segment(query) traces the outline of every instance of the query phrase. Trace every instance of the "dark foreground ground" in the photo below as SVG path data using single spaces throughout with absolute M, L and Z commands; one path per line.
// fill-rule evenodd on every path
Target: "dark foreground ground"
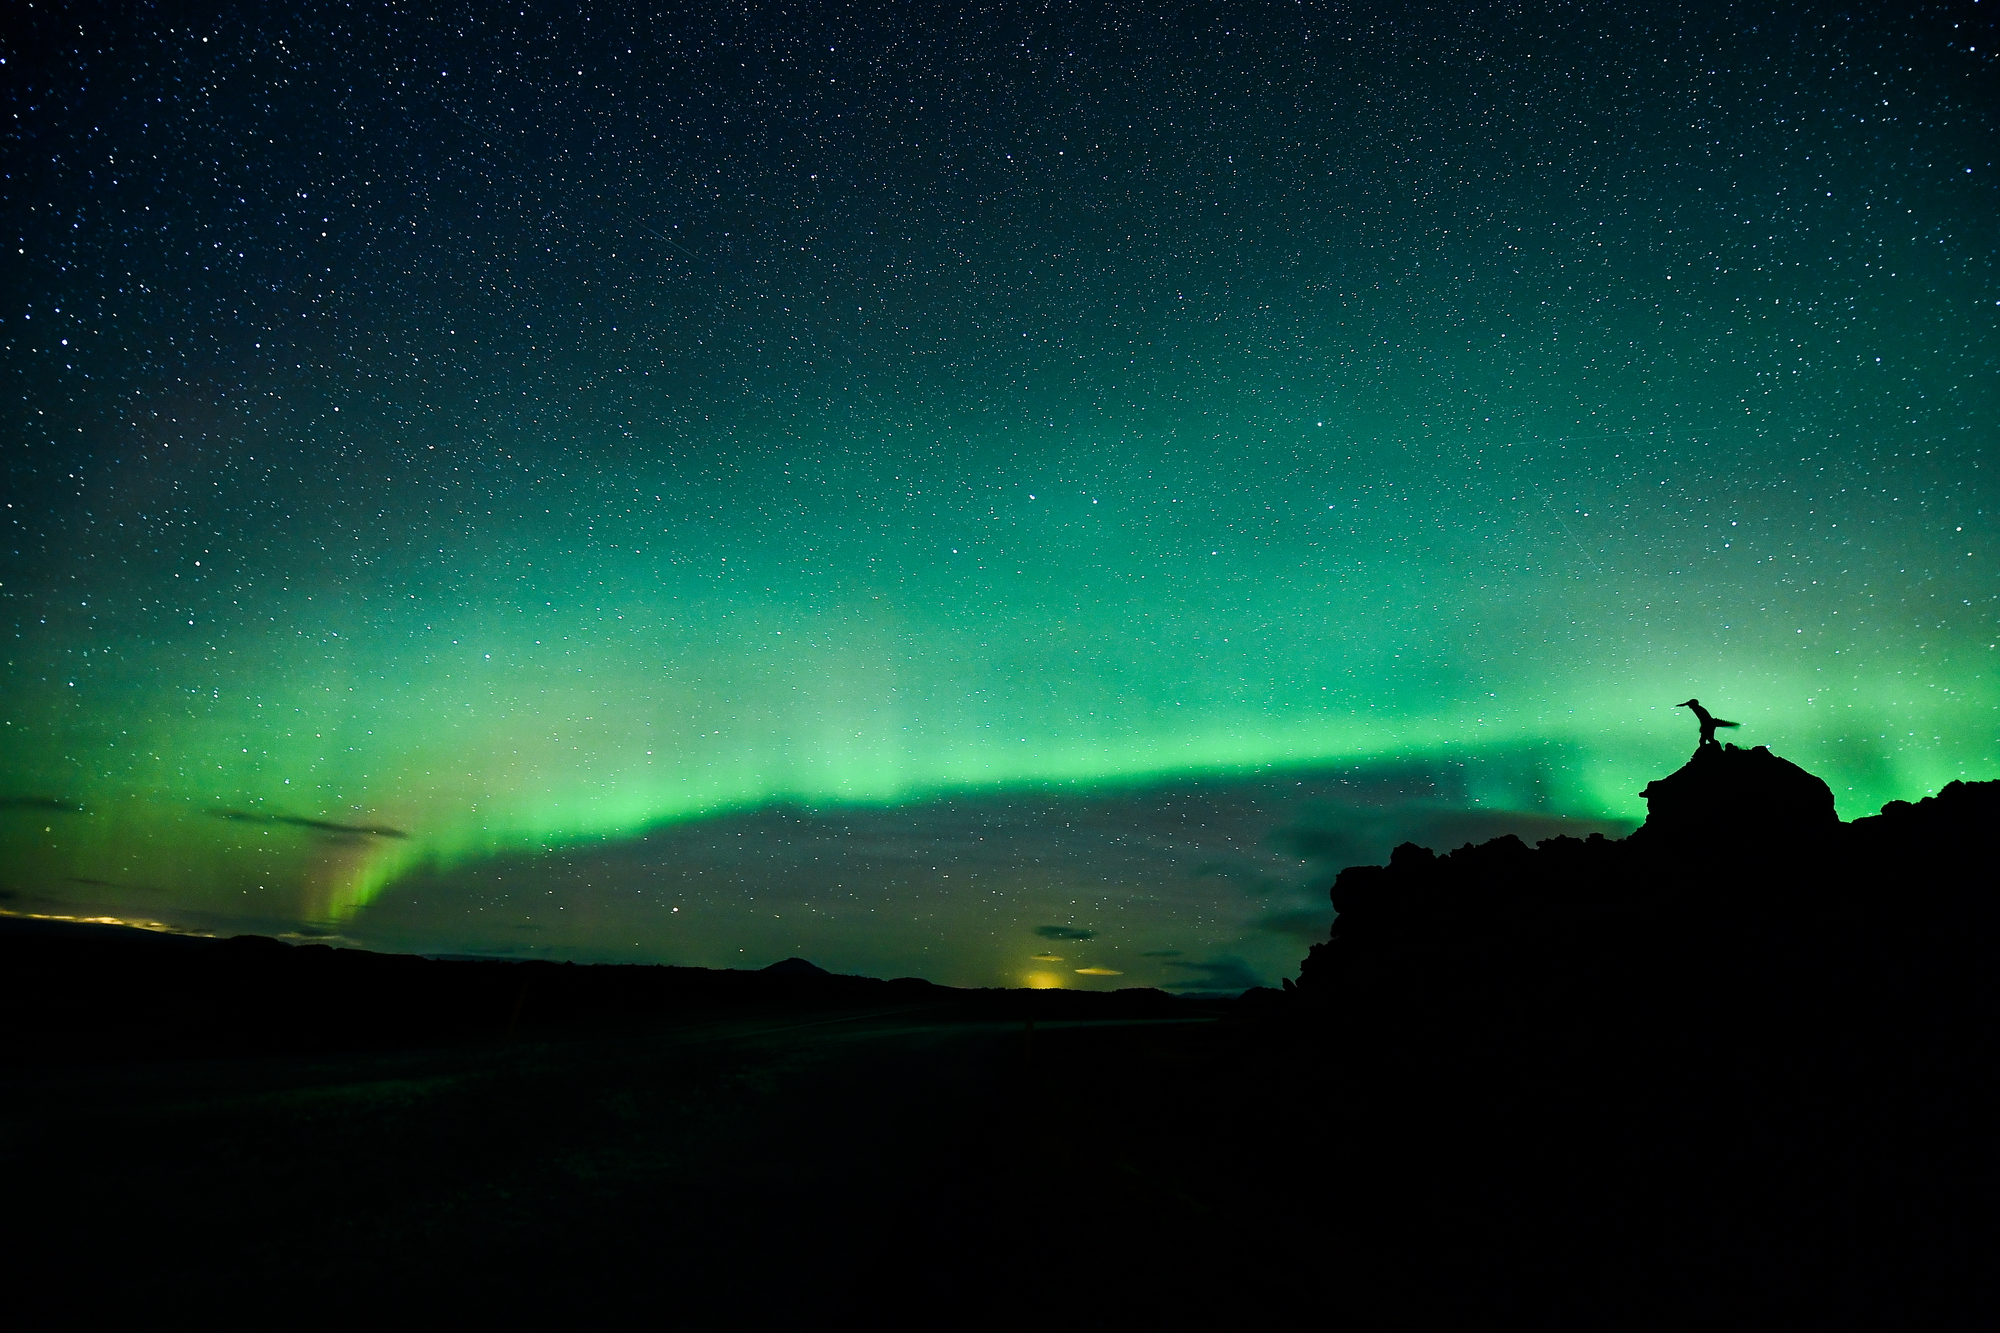
M 825 974 L 796 961 L 762 973 L 431 960 L 0 919 L 0 1149 L 11 1291 L 62 1312 L 60 1322 L 731 1327 L 1561 1329 L 1990 1328 L 1990 1011 L 2000 783 L 1954 783 L 1934 798 L 1841 825 L 1825 784 L 1766 751 L 1705 750 L 1649 791 L 1650 823 L 1626 842 L 1500 839 L 1440 856 L 1413 846 L 1338 879 L 1336 929 L 1303 963 L 1296 990 L 1204 1005 L 1155 993 L 984 992 Z
M 1522 1101 L 1521 1083 L 1414 1054 L 1388 1087 L 1309 1076 L 1325 1032 L 1297 1027 L 1270 996 L 1261 1015 L 1015 1021 L 959 1000 L 840 1009 L 788 1000 L 629 1023 L 528 1027 L 431 1047 L 279 1054 L 135 1056 L 10 1067 L 0 1085 L 12 1283 L 54 1295 L 67 1323 L 196 1318 L 222 1325 L 394 1323 L 720 1326 L 1155 1327 L 1454 1329 L 1516 1323 L 1568 1328 L 1790 1327 L 1888 1277 L 1919 1307 L 1928 1277 L 1875 1254 L 1873 1272 L 1841 1271 L 1857 1248 L 1822 1241 L 1858 1226 L 1884 1198 L 1877 1154 L 1857 1143 L 1810 1164 L 1826 1137 L 1725 1105 L 1692 1120 L 1655 1114 L 1632 1089 L 1555 1080 L 1561 1094 Z
M 305 1055 L 113 1060 L 9 1070 L 2 1086 L 13 1273 L 60 1292 L 75 1319 L 179 1308 L 255 1320 L 650 1318 L 696 1328 L 805 1318 L 1003 1328 L 1052 1320 L 1095 1327 L 1202 1310 L 1273 1320 L 1331 1280 L 1327 1238 L 1269 1222 L 1308 1143 L 1283 1142 L 1248 1109 L 1271 1097 L 1235 1031 L 1211 1018 L 1023 1023 L 964 1014 L 949 1004 L 839 1012 L 775 1005 L 600 1031 L 535 1031 L 443 1048 Z
M 15 1289 L 54 1294 L 68 1322 L 203 1316 L 224 1322 L 645 1321 L 697 1328 L 809 1319 L 999 1327 L 1055 1317 L 1101 1324 L 1194 1308 L 1271 1309 L 1324 1272 L 1290 1235 L 1258 1239 L 1254 1281 L 1215 1254 L 1285 1181 L 1281 1159 L 1238 1174 L 1239 1141 L 1212 1117 L 1244 1095 L 1221 1005 L 1177 1001 L 1154 991 L 1104 995 L 973 991 L 811 974 L 430 961 L 244 939 L 217 942 L 9 918 L 0 921 L 0 993 L 8 1018 L 0 1087 L 0 1179 L 5 1179 L 6 1261 Z

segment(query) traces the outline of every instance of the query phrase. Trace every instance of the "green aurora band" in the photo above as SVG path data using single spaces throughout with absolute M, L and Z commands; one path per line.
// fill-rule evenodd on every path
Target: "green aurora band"
M 1952 506 L 1911 522 L 1892 495 L 1786 497 L 1779 516 L 1759 481 L 1720 482 L 1732 450 L 1664 432 L 1588 433 L 1561 442 L 1467 426 L 1362 437 L 1329 413 L 1338 387 L 1301 384 L 1308 411 L 1222 422 L 1213 411 L 1137 428 L 1108 414 L 1022 444 L 938 428 L 924 456 L 887 467 L 858 451 L 773 448 L 761 471 L 704 487 L 668 473 L 566 486 L 564 514 L 498 507 L 407 540 L 433 576 L 376 578 L 310 547 L 270 571 L 220 539 L 75 626 L 40 686 L 12 699 L 17 788 L 81 805 L 91 826 L 53 815 L 23 858 L 39 878 L 148 883 L 214 908 L 255 892 L 309 921 L 344 918 L 415 867 L 604 838 L 762 803 L 896 803 L 947 790 L 1041 784 L 1084 789 L 1171 774 L 1251 771 L 1439 755 L 1495 756 L 1482 804 L 1613 819 L 1642 816 L 1635 792 L 1690 735 L 1677 701 L 1695 689 L 1834 784 L 1849 817 L 1989 767 L 1999 693 L 1969 593 L 1979 576 Z M 288 826 L 215 819 L 214 811 L 260 812 L 408 831 L 299 838 Z M 173 585 L 194 612 L 171 638 L 132 624 Z M 752 541 L 716 518 L 747 493 L 775 539 Z M 1569 761 L 1523 771 L 1496 757 L 1548 741 Z
M 614 40 L 572 29 L 546 83 L 520 82 L 456 36 L 358 28 L 292 53 L 281 97 L 247 54 L 209 102 L 182 99 L 198 70 L 263 40 L 243 30 L 201 49 L 140 29 L 86 81 L 117 107 L 50 92 L 71 130 L 119 134 L 120 194 L 64 157 L 9 186 L 24 299 L 6 313 L 11 539 L 0 582 L 14 632 L 0 704 L 0 847 L 8 909 L 227 929 L 232 921 L 353 927 L 407 886 L 500 859 L 567 852 L 762 806 L 912 806 L 969 792 L 1133 793 L 1166 779 L 1456 764 L 1470 808 L 1632 824 L 1642 788 L 1691 750 L 1690 694 L 1832 784 L 1845 817 L 2000 771 L 1993 432 L 2000 415 L 1989 115 L 1945 58 L 1845 59 L 1862 35 L 1689 29 L 1666 47 L 1481 18 L 1321 31 L 1144 42 L 1115 14 L 1064 39 L 1096 55 L 983 102 L 978 76 L 1020 44 L 940 46 L 859 90 L 845 37 L 756 20 L 651 58 L 715 62 L 647 85 L 648 105 L 614 95 L 666 28 L 650 18 Z M 450 50 L 453 76 L 412 101 L 405 82 Z M 1203 948 L 1235 949 L 1225 911 Z M 168 119 L 175 152 L 143 139 Z

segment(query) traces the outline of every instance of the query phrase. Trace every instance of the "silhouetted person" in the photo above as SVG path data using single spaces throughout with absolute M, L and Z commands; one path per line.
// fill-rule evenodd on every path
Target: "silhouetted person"
M 1733 728 L 1742 725 L 1736 722 L 1718 719 L 1712 715 L 1694 698 L 1676 706 L 1690 708 L 1697 717 L 1700 728 L 1699 747 L 1715 747 L 1718 743 L 1715 737 L 1715 731 L 1719 728 Z

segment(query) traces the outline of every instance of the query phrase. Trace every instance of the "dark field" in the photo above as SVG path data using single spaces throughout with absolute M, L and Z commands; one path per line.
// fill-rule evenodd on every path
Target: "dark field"
M 1175 1325 L 1190 1318 L 1275 1328 L 1308 1316 L 1349 1328 L 1460 1328 L 1505 1315 L 1563 1327 L 1671 1328 L 1727 1308 L 1775 1320 L 1885 1273 L 1819 1270 L 1828 1234 L 1877 1226 L 1885 1192 L 1878 1146 L 1830 1144 L 1825 1123 L 1787 1123 L 1731 1075 L 1699 1098 L 1647 1084 L 1641 1063 L 1600 1053 L 1580 1080 L 1525 1035 L 1516 1069 L 1455 1050 L 1348 1062 L 1319 1027 L 1295 1025 L 1273 998 L 1256 1014 L 1023 1021 L 970 1002 L 831 1008 L 785 1001 L 600 1026 L 532 1027 L 436 1047 L 89 1060 L 11 1069 L 3 1079 L 11 1261 L 84 1318 L 154 1318 L 167 1311 L 207 1311 L 227 1323 L 469 1320 L 660 1321 L 693 1328 L 816 1320 L 1002 1329 L 1051 1319 L 1094 1327 Z
M 946 1005 L 834 1012 L 776 1006 L 611 1032 L 538 1032 L 444 1049 L 79 1064 L 9 1074 L 6 1165 L 22 1271 L 67 1275 L 80 1308 L 158 1307 L 163 1299 L 314 1313 L 396 1312 L 427 1317 L 649 1313 L 702 1324 L 824 1314 L 927 1317 L 965 1327 L 1050 1315 L 1120 1317 L 1193 1305 L 1274 1313 L 1324 1278 L 1323 1244 L 1258 1222 L 1291 1187 L 1292 1163 L 1251 1148 L 1259 1169 L 1241 1172 L 1243 1123 L 1226 1108 L 1257 1098 L 1238 1034 L 1211 1019 L 1038 1023 L 971 1018 Z M 1250 1272 L 1216 1257 L 1253 1231 L 1257 1258 Z
M 1564 1326 L 1673 1327 L 1716 1291 L 1720 1275 L 1756 1269 L 1758 1222 L 1700 1197 L 1756 1193 L 1693 1150 L 1716 1142 L 1707 1124 L 1681 1144 L 1658 1141 L 1659 1118 L 1629 1104 L 1629 1087 L 1533 1098 L 1423 1056 L 1345 1088 L 1338 1073 L 1311 1072 L 1325 1035 L 1275 1014 L 1028 1022 L 952 1002 L 841 1010 L 781 1002 L 603 1027 L 531 1028 L 438 1048 L 78 1062 L 9 1072 L 4 1085 L 13 1262 L 70 1295 L 78 1315 L 143 1316 L 196 1307 L 241 1320 L 661 1320 L 696 1328 L 813 1319 L 997 1329 L 1056 1319 L 1089 1327 L 1171 1326 L 1190 1318 L 1275 1328 L 1308 1315 L 1351 1328 L 1455 1328 L 1505 1312 Z

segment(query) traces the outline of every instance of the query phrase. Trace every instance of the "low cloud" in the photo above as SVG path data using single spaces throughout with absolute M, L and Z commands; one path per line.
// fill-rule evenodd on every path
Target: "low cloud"
M 1223 957 L 1207 961 L 1170 961 L 1167 966 L 1199 974 L 1181 982 L 1168 982 L 1164 988 L 1175 991 L 1230 992 L 1239 993 L 1262 984 L 1262 978 L 1243 960 L 1233 957 Z
M 738 966 L 742 957 L 811 956 L 835 971 L 890 976 L 913 972 L 953 985 L 1016 984 L 1024 966 L 1070 975 L 1060 962 L 1023 956 L 1018 948 L 1076 961 L 1112 935 L 1131 943 L 1129 975 L 1235 990 L 1289 973 L 1333 918 L 1326 891 L 1344 865 L 1386 862 L 1393 846 L 1410 839 L 1439 851 L 1513 831 L 1529 841 L 1555 833 L 1622 832 L 1611 823 L 1475 807 L 1465 786 L 1468 762 L 1455 757 L 1419 765 L 1344 765 L 1072 790 L 959 793 L 908 805 L 878 807 L 777 805 L 656 827 L 638 836 L 415 867 L 348 927 L 376 947 L 405 952 L 523 950 L 558 957 Z M 1095 915 L 1106 884 L 1134 886 L 1114 930 L 1050 921 L 1049 912 Z M 1503 754 L 1473 767 L 1534 776 L 1516 757 Z M 287 839 L 306 851 L 323 836 L 373 842 L 368 835 L 328 833 Z M 499 899 L 522 903 L 519 915 L 467 909 Z M 1136 945 L 1165 936 L 1179 947 L 1154 946 L 1140 965 Z M 937 950 L 937 930 L 964 944 Z M 1202 959 L 1221 970 L 1167 966 Z M 123 876 L 108 865 L 79 873 Z
M 1292 888 L 1290 881 L 1272 874 L 1267 866 L 1241 858 L 1227 860 L 1214 860 L 1198 864 L 1190 872 L 1194 878 L 1219 878 L 1233 885 L 1248 895 L 1260 896 Z
M 1260 931 L 1316 943 L 1328 938 L 1334 913 L 1330 905 L 1273 914 L 1257 921 L 1254 928 Z
M 290 826 L 339 835 L 355 835 L 402 839 L 410 837 L 408 832 L 390 827 L 348 824 L 305 817 L 234 810 L 214 810 L 209 812 L 215 818 L 235 822 Z
M 86 814 L 85 807 L 78 803 L 57 798 L 41 796 L 16 796 L 12 797 L 0 797 L 0 810 L 16 810 L 55 814 Z

